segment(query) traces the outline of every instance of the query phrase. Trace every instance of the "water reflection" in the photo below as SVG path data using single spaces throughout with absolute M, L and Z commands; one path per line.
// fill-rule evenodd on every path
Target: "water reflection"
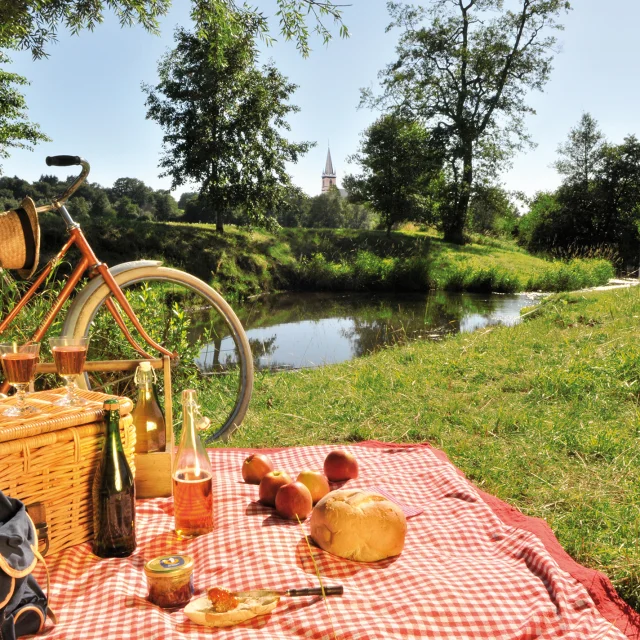
M 467 332 L 495 324 L 511 325 L 518 322 L 521 307 L 533 304 L 533 299 L 525 295 L 468 294 L 439 292 L 428 294 L 375 295 L 371 294 L 339 294 L 322 292 L 318 293 L 289 293 L 268 296 L 254 300 L 236 310 L 247 332 L 257 368 L 290 368 L 311 367 L 340 362 L 365 355 L 385 346 L 417 339 L 437 339 L 447 333 Z M 228 353 L 231 338 L 223 338 L 207 353 L 203 350 L 199 362 L 204 369 L 214 366 L 213 358 L 216 353 Z

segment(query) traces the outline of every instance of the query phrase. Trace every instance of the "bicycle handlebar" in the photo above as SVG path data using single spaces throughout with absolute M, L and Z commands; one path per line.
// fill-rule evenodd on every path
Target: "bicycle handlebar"
M 65 190 L 63 194 L 54 199 L 53 203 L 47 209 L 43 208 L 38 210 L 47 210 L 52 208 L 57 209 L 61 207 L 64 203 L 80 186 L 84 182 L 88 175 L 90 170 L 90 166 L 88 162 L 80 156 L 62 155 L 48 156 L 45 163 L 49 166 L 63 166 L 82 165 L 82 170 L 80 174 L 69 187 Z
M 79 156 L 61 155 L 56 156 L 46 156 L 46 164 L 49 166 L 65 166 L 78 165 L 82 164 L 82 160 Z

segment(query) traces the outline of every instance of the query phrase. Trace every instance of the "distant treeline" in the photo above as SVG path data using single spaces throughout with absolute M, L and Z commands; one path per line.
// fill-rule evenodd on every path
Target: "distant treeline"
M 91 219 L 110 220 L 121 219 L 128 220 L 169 221 L 212 223 L 217 219 L 215 213 L 208 208 L 196 192 L 184 192 L 177 201 L 168 190 L 155 190 L 137 178 L 118 178 L 110 188 L 94 183 L 84 183 L 66 204 L 72 218 L 81 223 Z M 311 198 L 299 189 L 291 189 L 278 211 L 272 212 L 269 216 L 274 226 L 313 228 L 334 228 L 373 229 L 378 225 L 379 217 L 368 205 L 350 203 L 337 189 Z M 52 175 L 42 175 L 38 181 L 32 183 L 17 177 L 0 176 L 0 206 L 5 210 L 15 208 L 25 196 L 31 197 L 38 205 L 45 204 L 61 194 L 73 178 L 62 180 Z M 241 226 L 248 224 L 248 218 L 242 208 L 227 213 L 227 222 Z

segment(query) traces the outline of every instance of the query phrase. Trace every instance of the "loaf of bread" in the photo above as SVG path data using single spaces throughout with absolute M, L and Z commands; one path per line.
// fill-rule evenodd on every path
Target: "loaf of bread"
M 382 495 L 357 489 L 333 490 L 319 501 L 312 511 L 310 522 L 311 536 L 319 547 L 331 553 L 344 558 L 364 562 L 374 562 L 402 553 L 407 528 L 405 515 L 397 505 Z

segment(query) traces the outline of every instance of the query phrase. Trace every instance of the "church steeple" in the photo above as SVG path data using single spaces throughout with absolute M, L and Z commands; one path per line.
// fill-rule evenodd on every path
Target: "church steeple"
M 327 159 L 326 158 L 325 168 L 322 174 L 322 192 L 327 192 L 332 186 L 336 186 L 336 174 L 333 166 L 331 157 L 330 148 L 328 148 Z

